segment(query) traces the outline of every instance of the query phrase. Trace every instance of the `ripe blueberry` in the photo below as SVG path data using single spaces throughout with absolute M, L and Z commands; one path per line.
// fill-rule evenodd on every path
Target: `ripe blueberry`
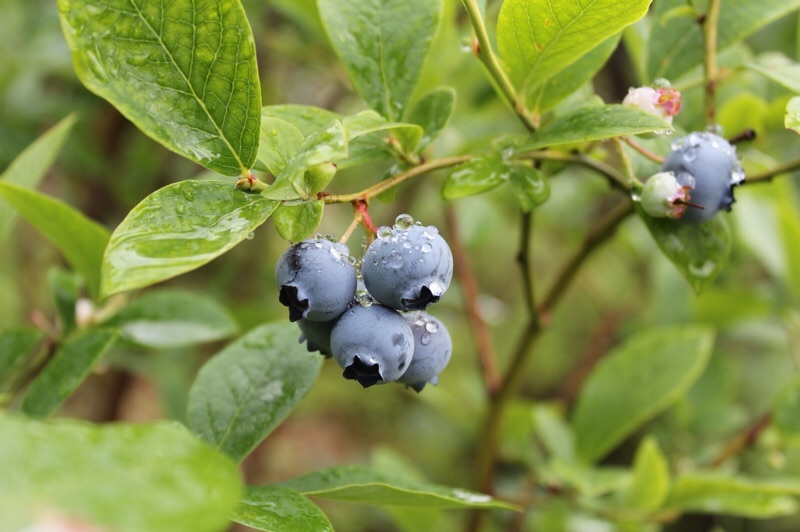
M 429 304 L 437 302 L 449 286 L 453 271 L 453 257 L 448 245 L 433 226 L 410 225 L 397 223 L 393 228 L 383 227 L 378 230 L 378 237 L 371 243 L 362 260 L 362 275 L 366 288 L 375 300 L 382 304 L 398 310 L 424 310 Z
M 673 173 L 678 183 L 687 191 L 689 198 L 688 207 L 679 219 L 688 223 L 700 223 L 709 220 L 720 210 L 730 211 L 734 201 L 733 187 L 744 182 L 744 172 L 738 162 L 734 147 L 722 137 L 709 132 L 694 132 L 672 143 L 672 151 L 666 159 L 661 171 Z
M 415 311 L 404 314 L 404 318 L 410 324 L 414 337 L 414 355 L 408 368 L 398 381 L 420 393 L 427 383 L 438 384 L 438 374 L 445 368 L 449 361 L 452 353 L 452 342 L 449 333 L 444 325 L 436 318 L 422 311 Z
M 300 337 L 301 342 L 305 339 L 307 348 L 309 352 L 318 351 L 328 359 L 332 356 L 330 341 L 331 333 L 336 320 L 322 322 L 318 322 L 304 319 L 299 319 L 297 323 L 302 333 Z
M 412 359 L 414 346 L 414 337 L 411 328 L 402 315 L 392 309 L 376 304 L 366 306 L 356 305 L 344 312 L 335 324 L 331 333 L 331 350 L 336 361 L 344 369 L 343 376 L 348 379 L 356 380 L 365 388 L 377 383 L 395 381 L 406 371 Z
M 331 321 L 344 312 L 352 301 L 356 290 L 356 272 L 348 260 L 349 251 L 344 244 L 337 244 L 322 238 L 314 238 L 295 244 L 285 251 L 278 261 L 276 267 L 276 281 L 280 288 L 279 297 L 280 302 L 289 308 L 290 322 L 305 319 L 313 321 Z

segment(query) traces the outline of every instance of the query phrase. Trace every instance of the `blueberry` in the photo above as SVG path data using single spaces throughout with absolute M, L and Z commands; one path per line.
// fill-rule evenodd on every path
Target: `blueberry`
M 424 310 L 429 304 L 437 302 L 449 286 L 453 271 L 453 259 L 450 249 L 435 227 L 431 226 L 412 225 L 408 226 L 397 224 L 393 228 L 383 227 L 379 229 L 378 236 L 368 248 L 362 260 L 362 273 L 365 286 L 374 299 L 382 304 L 398 310 Z
M 452 342 L 449 333 L 444 325 L 436 318 L 422 311 L 415 311 L 404 314 L 404 318 L 410 324 L 414 337 L 414 355 L 408 368 L 398 381 L 420 393 L 427 383 L 438 384 L 438 374 L 448 365 L 452 352 Z
M 314 321 L 329 321 L 334 319 L 347 309 L 354 297 L 356 289 L 356 274 L 354 268 L 348 261 L 349 252 L 346 246 L 320 238 L 314 238 L 295 244 L 285 251 L 278 261 L 276 267 L 276 281 L 280 288 L 279 297 L 280 302 L 289 308 L 290 320 L 294 322 L 303 319 Z
M 336 320 L 321 322 L 317 322 L 300 318 L 297 323 L 302 333 L 300 337 L 301 342 L 305 340 L 307 348 L 309 352 L 318 351 L 328 359 L 332 356 L 330 344 L 331 333 Z
M 401 314 L 389 308 L 376 304 L 366 306 L 356 305 L 344 312 L 334 326 L 331 335 L 331 350 L 336 361 L 344 369 L 343 376 L 348 379 L 356 380 L 365 388 L 381 382 L 395 381 L 406 371 L 412 359 L 414 346 L 414 337 L 411 328 Z
M 720 210 L 730 211 L 734 201 L 733 187 L 744 182 L 744 173 L 737 159 L 735 149 L 731 144 L 718 135 L 708 132 L 695 132 L 675 141 L 672 146 L 673 149 L 662 166 L 663 172 L 672 172 L 680 185 L 687 190 L 689 198 L 687 203 L 688 207 L 679 220 L 690 223 L 700 223 L 709 220 Z

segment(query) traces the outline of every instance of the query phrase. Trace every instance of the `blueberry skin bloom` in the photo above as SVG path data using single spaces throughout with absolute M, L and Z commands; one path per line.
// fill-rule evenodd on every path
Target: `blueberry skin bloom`
M 673 173 L 680 185 L 686 188 L 689 197 L 687 209 L 678 220 L 689 223 L 701 223 L 709 220 L 720 210 L 730 211 L 734 200 L 733 187 L 744 182 L 744 173 L 737 159 L 735 148 L 724 138 L 709 132 L 694 132 L 681 139 L 676 140 L 672 146 L 673 150 L 666 159 L 661 171 Z
M 320 322 L 333 320 L 345 311 L 354 298 L 357 283 L 355 270 L 348 260 L 349 251 L 345 245 L 331 242 L 320 237 L 303 241 L 288 248 L 279 259 L 276 266 L 276 281 L 280 288 L 279 295 L 280 302 L 289 308 L 290 321 L 297 321 L 303 319 Z
M 371 243 L 362 260 L 362 274 L 365 286 L 372 297 L 382 304 L 398 310 L 424 310 L 429 304 L 437 302 L 449 286 L 453 272 L 453 258 L 449 247 L 436 228 L 432 226 L 413 225 L 409 227 L 380 228 L 378 232 L 378 237 Z
M 412 360 L 414 349 L 414 337 L 411 328 L 401 314 L 389 308 L 376 304 L 366 306 L 356 305 L 346 311 L 338 320 L 334 326 L 331 335 L 331 348 L 334 358 L 343 370 L 343 376 L 347 379 L 356 380 L 365 388 L 381 382 L 396 381 L 407 369 Z
M 408 368 L 398 381 L 413 389 L 418 393 L 429 383 L 434 385 L 438 384 L 438 375 L 447 365 L 452 355 L 452 340 L 446 327 L 436 318 L 422 311 L 415 311 L 402 315 L 411 327 L 414 338 L 414 355 Z

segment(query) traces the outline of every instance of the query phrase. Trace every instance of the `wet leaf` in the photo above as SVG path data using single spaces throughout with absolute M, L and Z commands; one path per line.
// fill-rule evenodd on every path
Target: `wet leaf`
M 53 357 L 31 383 L 25 392 L 20 403 L 20 410 L 30 416 L 45 417 L 53 413 L 80 385 L 88 375 L 92 368 L 111 347 L 117 338 L 118 331 L 113 328 L 99 328 L 75 333 L 64 342 Z
M 269 117 L 283 120 L 295 126 L 302 134 L 304 138 L 324 128 L 334 120 L 341 120 L 343 117 L 337 113 L 315 106 L 295 104 L 281 104 L 277 105 L 264 106 L 262 109 L 262 119 Z
M 623 2 L 616 0 L 597 0 L 587 3 L 576 0 L 563 0 L 555 4 L 550 0 L 504 0 L 498 16 L 497 35 L 499 51 L 512 82 L 519 88 L 530 89 L 547 81 L 585 55 L 602 42 L 645 15 L 652 0 L 630 0 Z
M 299 242 L 310 236 L 315 232 L 321 221 L 324 207 L 324 201 L 314 201 L 293 205 L 284 204 L 276 210 L 273 216 L 273 222 L 279 235 L 286 240 L 293 242 Z
M 78 524 L 95 525 L 103 530 L 165 532 L 179 531 L 213 532 L 228 526 L 228 517 L 238 503 L 242 484 L 237 469 L 233 463 L 195 438 L 183 427 L 176 423 L 92 425 L 82 421 L 64 420 L 44 422 L 3 415 L 0 419 L 0 471 L 0 515 L 6 530 L 61 529 L 74 529 Z M 52 523 L 60 517 L 65 522 L 62 528 Z
M 232 520 L 254 529 L 269 532 L 294 532 L 304 530 L 318 532 L 333 532 L 333 527 L 323 512 L 304 496 L 295 491 L 276 485 L 249 487 L 239 507 L 233 515 Z
M 423 63 L 437 28 L 442 9 L 442 0 L 363 0 L 356 2 L 349 0 L 319 0 L 318 4 L 323 24 L 334 48 L 341 59 L 356 90 L 370 107 L 389 120 L 399 120 L 405 112 L 405 107 L 417 83 Z
M 391 476 L 365 467 L 355 466 L 342 466 L 314 472 L 298 478 L 282 483 L 283 486 L 307 495 L 343 501 L 369 504 L 437 509 L 460 508 L 488 508 L 516 510 L 515 506 L 495 499 L 490 496 L 466 490 L 447 487 L 422 481 L 417 481 Z
M 634 135 L 642 133 L 656 132 L 665 133 L 673 130 L 667 123 L 655 116 L 640 110 L 617 104 L 580 107 L 555 118 L 533 134 L 522 146 L 519 150 L 534 150 L 552 146 L 600 140 L 620 136 Z
M 593 462 L 603 457 L 640 426 L 668 408 L 684 394 L 699 377 L 707 365 L 712 349 L 714 336 L 710 330 L 700 327 L 674 327 L 646 330 L 633 336 L 606 356 L 594 369 L 580 391 L 572 418 L 572 423 L 576 438 L 578 456 L 587 462 Z
M 653 218 L 642 211 L 637 204 L 637 210 L 662 252 L 675 266 L 692 287 L 695 293 L 699 294 L 710 285 L 726 265 L 732 246 L 730 229 L 723 213 L 719 213 L 708 221 L 700 224 L 681 223 L 667 218 Z
M 516 164 L 511 166 L 510 182 L 512 186 L 512 189 L 520 204 L 521 208 L 524 212 L 529 212 L 546 202 L 550 195 L 550 186 L 543 173 L 536 168 L 522 164 Z
M 223 339 L 235 334 L 238 329 L 238 325 L 230 312 L 213 298 L 202 294 L 173 290 L 157 290 L 151 291 L 129 303 L 108 321 L 104 325 L 120 326 L 122 338 L 139 345 L 156 349 L 166 349 L 189 346 Z
M 182 181 L 163 188 L 150 195 L 132 210 L 113 233 L 103 258 L 101 294 L 105 296 L 126 290 L 148 286 L 195 269 L 223 254 L 242 241 L 270 216 L 279 203 L 267 200 L 259 195 L 246 193 L 235 188 L 232 183 L 219 181 Z
M 509 180 L 512 173 L 511 165 L 499 155 L 493 154 L 475 158 L 454 168 L 443 184 L 442 195 L 445 199 L 453 199 L 478 194 L 493 189 Z
M 108 231 L 102 226 L 72 207 L 52 197 L 0 180 L 0 196 L 19 212 L 22 217 L 58 248 L 73 268 L 82 275 L 89 291 L 93 296 L 97 296 L 100 283 L 100 267 L 102 256 L 110 237 Z
M 399 131 L 398 135 L 405 147 L 410 150 L 421 151 L 437 138 L 446 125 L 453 111 L 455 105 L 456 91 L 450 87 L 438 87 L 425 95 L 413 106 L 407 116 L 407 122 L 420 125 L 424 132 L 416 144 L 408 131 Z
M 276 176 L 284 170 L 300 150 L 305 138 L 301 132 L 291 124 L 281 119 L 269 117 L 262 117 L 261 130 L 261 139 L 258 151 L 258 160 L 263 163 L 268 171 Z
M 107 100 L 145 133 L 168 148 L 210 169 L 225 175 L 241 175 L 253 165 L 258 147 L 261 95 L 253 36 L 240 0 L 212 0 L 201 2 L 190 0 L 173 0 L 167 3 L 153 0 L 58 0 L 62 28 L 72 52 L 74 68 L 83 84 L 91 91 Z
M 315 381 L 323 358 L 315 353 L 310 353 L 298 340 L 301 331 L 293 324 L 281 321 L 260 326 L 254 329 L 216 355 L 200 371 L 190 391 L 187 418 L 188 425 L 195 434 L 235 460 L 240 461 L 278 425 L 283 421 L 306 394 Z
M 71 130 L 76 120 L 76 114 L 71 114 L 62 120 L 38 138 L 13 160 L 7 169 L 0 176 L 0 180 L 29 189 L 37 188 L 41 180 L 49 169 Z M 2 198 L 0 198 L 0 243 L 8 235 L 16 215 L 15 210 L 10 208 Z

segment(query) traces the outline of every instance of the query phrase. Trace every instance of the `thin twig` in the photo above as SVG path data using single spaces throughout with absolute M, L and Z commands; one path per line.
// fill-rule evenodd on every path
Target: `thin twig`
M 800 159 L 796 160 L 790 161 L 769 170 L 753 174 L 747 176 L 743 184 L 747 184 L 766 183 L 771 181 L 775 176 L 800 170 Z
M 663 164 L 664 160 L 664 157 L 658 155 L 645 148 L 634 141 L 628 136 L 622 138 L 629 146 L 642 155 L 650 160 L 659 164 Z
M 480 292 L 478 284 L 470 263 L 464 244 L 461 238 L 456 215 L 453 206 L 448 203 L 445 207 L 445 218 L 450 238 L 450 246 L 453 253 L 455 275 L 458 279 L 464 295 L 464 304 L 471 331 L 474 337 L 487 393 L 491 397 L 496 393 L 500 382 L 500 376 L 497 367 L 497 357 L 494 349 L 489 330 L 481 314 L 478 303 Z
M 581 154 L 575 154 L 548 150 L 544 151 L 525 152 L 518 155 L 519 158 L 523 158 L 540 161 L 549 161 L 573 163 L 580 165 L 595 171 L 606 177 L 611 185 L 623 191 L 628 191 L 627 179 L 618 171 L 614 167 L 594 158 Z
M 742 432 L 735 437 L 731 442 L 720 451 L 710 463 L 710 467 L 714 468 L 718 467 L 731 458 L 737 455 L 755 442 L 763 431 L 769 426 L 772 420 L 770 413 L 764 414 Z
M 704 41 L 704 107 L 707 125 L 713 125 L 715 122 L 716 103 L 715 98 L 718 80 L 717 55 L 718 27 L 719 21 L 721 0 L 709 0 L 707 10 L 705 14 L 700 20 Z
M 521 226 L 519 246 L 519 252 L 517 258 L 521 271 L 523 279 L 525 304 L 529 315 L 538 320 L 538 314 L 536 311 L 534 281 L 532 271 L 531 245 L 533 221 L 534 219 L 533 212 L 523 212 L 521 219 Z

